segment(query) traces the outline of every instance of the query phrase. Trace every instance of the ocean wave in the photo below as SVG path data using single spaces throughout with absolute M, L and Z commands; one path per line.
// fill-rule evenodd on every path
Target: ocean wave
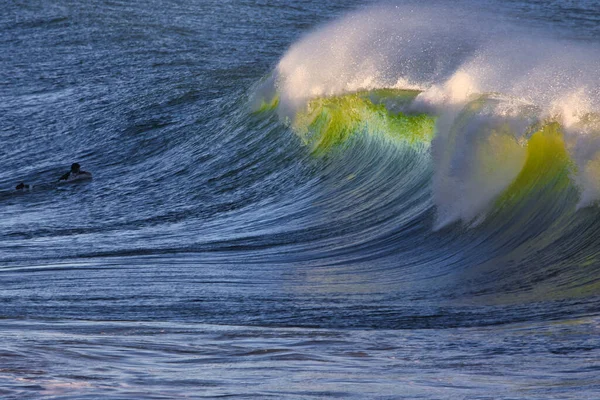
M 262 110 L 275 109 L 286 123 L 316 150 L 323 150 L 344 142 L 355 133 L 376 132 L 379 137 L 428 143 L 434 167 L 433 196 L 437 209 L 436 230 L 457 221 L 469 224 L 480 220 L 497 201 L 505 202 L 517 189 L 541 180 L 550 180 L 549 174 L 564 170 L 581 194 L 576 207 L 590 206 L 600 199 L 600 183 L 598 167 L 600 158 L 600 98 L 598 58 L 581 45 L 548 39 L 527 39 L 517 31 L 506 33 L 510 26 L 498 23 L 488 28 L 485 17 L 473 21 L 464 29 L 456 22 L 465 16 L 458 11 L 397 6 L 372 8 L 351 14 L 308 35 L 290 48 L 272 73 L 256 91 L 255 95 L 262 99 Z M 550 160 L 534 161 L 541 152 L 551 152 Z
M 457 20 L 465 16 L 455 9 L 448 12 L 418 7 L 377 7 L 352 13 L 311 33 L 290 47 L 270 75 L 254 87 L 250 107 L 256 113 L 277 113 L 282 124 L 289 127 L 317 159 L 336 157 L 339 170 L 354 170 L 370 177 L 371 187 L 387 186 L 399 178 L 390 174 L 390 170 L 403 171 L 415 185 L 395 185 L 398 200 L 410 195 L 410 191 L 419 188 L 422 208 L 395 208 L 393 220 L 398 225 L 376 240 L 378 249 L 392 237 L 397 251 L 406 257 L 403 264 L 423 265 L 423 258 L 402 250 L 402 232 L 406 216 L 430 231 L 420 231 L 420 247 L 428 256 L 428 266 L 445 264 L 444 271 L 461 270 L 474 281 L 473 293 L 525 293 L 541 300 L 550 298 L 538 290 L 543 286 L 556 297 L 594 293 L 599 277 L 595 262 L 600 244 L 590 235 L 599 220 L 596 204 L 600 201 L 600 100 L 598 58 L 583 45 L 522 35 L 504 23 L 487 28 L 485 16 L 464 28 Z M 451 239 L 440 252 L 430 246 L 439 240 L 438 234 Z M 398 169 L 383 168 L 382 159 L 390 160 Z M 586 272 L 572 270 L 578 266 L 587 265 Z M 347 179 L 354 179 L 358 172 L 350 174 Z

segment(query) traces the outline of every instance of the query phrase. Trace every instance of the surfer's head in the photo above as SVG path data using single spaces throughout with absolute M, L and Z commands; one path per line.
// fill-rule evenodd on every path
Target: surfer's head
M 77 163 L 73 163 L 71 166 L 71 172 L 78 173 L 80 170 L 80 165 Z

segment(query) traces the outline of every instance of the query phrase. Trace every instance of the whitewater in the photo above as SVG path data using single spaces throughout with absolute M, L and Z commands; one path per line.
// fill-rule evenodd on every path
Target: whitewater
M 309 2 L 153 1 L 143 4 L 110 0 L 91 6 L 70 0 L 51 4 L 41 1 L 10 3 L 0 21 L 0 133 L 2 140 L 0 187 L 0 393 L 3 398 L 257 398 L 596 399 L 600 393 L 600 9 L 593 1 L 471 1 Z M 94 179 L 64 184 L 56 182 L 75 161 Z M 20 181 L 32 187 L 16 191 Z

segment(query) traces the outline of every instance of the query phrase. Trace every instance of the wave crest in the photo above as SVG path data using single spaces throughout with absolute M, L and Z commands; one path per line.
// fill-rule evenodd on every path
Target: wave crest
M 581 193 L 578 208 L 600 201 L 600 69 L 600 57 L 586 45 L 542 38 L 483 14 L 468 14 L 463 10 L 405 6 L 371 8 L 350 14 L 309 34 L 290 48 L 265 84 L 276 94 L 278 112 L 305 140 L 320 150 L 327 150 L 357 132 L 376 131 L 393 138 L 399 130 L 403 139 L 419 137 L 420 142 L 431 143 L 431 156 L 434 169 L 432 191 L 438 214 L 435 228 L 440 228 L 457 221 L 472 224 L 481 221 L 501 199 L 505 201 L 521 187 L 545 180 L 551 171 L 566 171 Z M 398 89 L 393 101 L 372 98 L 383 89 Z M 540 150 L 554 152 L 541 168 L 533 161 Z M 547 162 L 557 164 L 552 169 Z M 414 95 L 406 96 L 412 89 Z

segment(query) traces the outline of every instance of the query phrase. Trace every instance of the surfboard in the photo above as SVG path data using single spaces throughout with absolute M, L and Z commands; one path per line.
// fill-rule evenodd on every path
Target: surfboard
M 59 183 L 67 183 L 72 182 L 92 179 L 92 174 L 88 172 L 83 172 L 81 173 L 76 174 L 78 175 L 70 174 L 70 176 L 65 180 L 60 180 Z

